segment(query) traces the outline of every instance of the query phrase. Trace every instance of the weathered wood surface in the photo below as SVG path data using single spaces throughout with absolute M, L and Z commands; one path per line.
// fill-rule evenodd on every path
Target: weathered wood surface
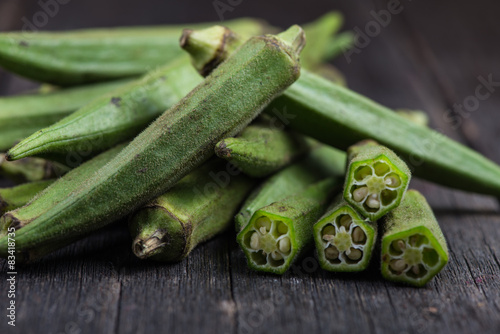
M 416 180 L 412 186 L 424 192 L 435 211 L 449 242 L 450 262 L 446 269 L 424 289 L 417 289 L 395 285 L 382 280 L 375 262 L 367 273 L 352 275 L 331 274 L 320 271 L 312 253 L 293 270 L 282 277 L 257 274 L 248 270 L 243 256 L 234 242 L 234 234 L 229 232 L 198 248 L 186 261 L 173 265 L 142 262 L 134 258 L 130 250 L 131 241 L 123 224 L 117 224 L 91 236 L 28 267 L 19 268 L 16 297 L 18 308 L 16 328 L 9 327 L 4 313 L 7 306 L 7 284 L 3 278 L 0 282 L 0 333 L 180 333 L 203 332 L 225 333 L 348 332 L 377 333 L 500 333 L 500 224 L 499 203 L 493 198 L 454 191 Z M 497 17 L 500 7 L 498 2 L 484 0 L 473 2 L 445 0 L 437 3 L 402 0 L 403 8 L 349 63 L 342 57 L 334 63 L 346 74 L 350 87 L 390 107 L 420 108 L 429 112 L 433 128 L 476 149 L 500 164 L 500 86 L 474 111 L 450 122 L 446 110 L 474 94 L 480 76 L 500 81 L 498 62 L 500 55 L 500 22 Z M 170 2 L 90 1 L 74 0 L 61 7 L 45 28 L 53 29 L 140 24 L 176 23 L 219 19 L 211 1 Z M 277 25 L 285 26 L 308 21 L 331 9 L 340 9 L 347 14 L 347 27 L 363 27 L 373 19 L 369 11 L 387 9 L 385 1 L 325 1 L 304 2 L 272 1 L 233 1 L 234 10 L 223 15 L 225 19 L 243 16 L 260 16 Z M 29 18 L 42 9 L 33 1 L 1 0 L 0 5 L 0 30 L 21 29 L 23 17 Z M 0 95 L 14 94 L 35 86 L 31 83 L 0 71 Z M 0 261 L 1 278 L 7 270 L 5 261 Z

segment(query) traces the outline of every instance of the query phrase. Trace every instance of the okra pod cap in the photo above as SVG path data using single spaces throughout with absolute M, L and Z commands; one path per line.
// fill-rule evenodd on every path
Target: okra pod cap
M 380 145 L 373 141 L 364 141 L 350 147 L 348 151 L 348 157 L 349 161 L 344 188 L 344 199 L 364 216 L 374 222 L 398 206 L 403 198 L 409 184 L 411 176 L 410 171 L 405 162 L 400 159 L 396 154 L 389 149 Z
M 353 272 L 365 270 L 369 265 L 377 236 L 377 225 L 373 222 L 367 221 L 340 196 L 334 202 L 331 209 L 328 210 L 313 227 L 314 236 L 319 262 L 322 268 L 329 271 L 340 272 Z
M 381 272 L 384 278 L 391 281 L 406 283 L 419 287 L 423 286 L 445 267 L 449 257 L 446 241 L 432 210 L 423 195 L 415 190 L 409 190 L 400 206 L 387 215 L 385 219 L 381 250 Z

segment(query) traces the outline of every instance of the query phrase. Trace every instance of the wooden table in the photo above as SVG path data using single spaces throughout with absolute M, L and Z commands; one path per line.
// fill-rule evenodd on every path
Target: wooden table
M 17 318 L 15 330 L 6 324 L 7 284 L 3 274 L 0 283 L 0 333 L 189 333 L 194 332 L 235 333 L 339 332 L 366 333 L 500 333 L 500 225 L 499 205 L 496 199 L 447 189 L 415 179 L 412 185 L 426 195 L 436 214 L 449 243 L 450 261 L 446 269 L 424 288 L 418 289 L 391 284 L 381 279 L 376 263 L 364 274 L 351 275 L 326 273 L 318 268 L 312 253 L 284 276 L 261 275 L 248 270 L 242 253 L 234 242 L 234 232 L 229 232 L 200 247 L 185 261 L 172 265 L 138 261 L 131 252 L 131 240 L 123 223 L 111 226 L 30 266 L 17 269 Z M 428 111 L 433 127 L 500 163 L 500 87 L 494 87 L 489 97 L 466 116 L 447 112 L 456 103 L 461 104 L 473 95 L 481 77 L 500 81 L 500 39 L 499 2 L 483 0 L 473 2 L 446 0 L 431 2 L 401 0 L 401 13 L 391 15 L 390 24 L 371 32 L 370 41 L 348 62 L 344 56 L 333 62 L 345 73 L 350 87 L 391 108 L 416 108 Z M 173 23 L 219 19 L 212 1 L 161 2 L 74 0 L 59 8 L 57 14 L 49 20 L 46 29 L 69 29 L 81 27 Z M 359 27 L 362 31 L 374 18 L 370 12 L 388 9 L 385 1 L 326 1 L 291 2 L 285 1 L 232 1 L 236 6 L 223 14 L 224 19 L 246 16 L 260 16 L 279 26 L 306 22 L 331 9 L 340 9 L 347 15 L 347 28 Z M 1 0 L 0 5 L 0 31 L 19 29 L 23 26 L 22 17 L 30 18 L 43 9 L 33 1 Z M 34 87 L 32 83 L 0 71 L 0 95 L 13 94 Z M 7 272 L 6 261 L 0 261 L 0 272 Z

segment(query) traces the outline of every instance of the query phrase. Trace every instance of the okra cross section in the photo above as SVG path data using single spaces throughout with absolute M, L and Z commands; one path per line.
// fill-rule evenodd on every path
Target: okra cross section
M 373 221 L 378 219 L 399 205 L 407 189 L 411 176 L 410 170 L 404 162 L 393 152 L 387 148 L 377 144 L 373 141 L 364 141 L 350 147 L 348 151 L 348 157 L 349 161 L 344 190 L 344 199 L 363 215 Z
M 328 210 L 318 222 L 313 227 L 316 248 L 320 264 L 323 269 L 331 271 L 346 272 L 362 271 L 368 267 L 370 261 L 377 234 L 377 228 L 376 224 L 366 220 L 362 217 L 348 204 L 340 197 L 335 202 L 332 209 Z
M 381 271 L 384 278 L 393 281 L 406 283 L 416 286 L 423 286 L 438 273 L 442 270 L 448 261 L 448 250 L 444 236 L 434 216 L 432 211 L 424 197 L 416 191 L 410 190 L 406 195 L 401 206 L 391 212 L 387 217 L 385 224 L 385 230 L 382 240 L 382 258 Z

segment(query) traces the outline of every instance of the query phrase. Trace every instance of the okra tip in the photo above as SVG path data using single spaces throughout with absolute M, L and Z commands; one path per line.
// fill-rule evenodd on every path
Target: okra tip
M 277 35 L 277 36 L 284 44 L 288 46 L 298 55 L 306 45 L 306 38 L 304 30 L 298 25 L 293 25 L 285 31 Z

